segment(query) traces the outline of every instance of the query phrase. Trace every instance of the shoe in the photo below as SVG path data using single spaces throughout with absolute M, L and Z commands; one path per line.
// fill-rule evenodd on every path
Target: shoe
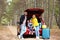
M 24 39 L 22 36 L 21 38 L 19 34 L 18 37 L 20 39 Z
M 33 32 L 30 33 L 33 35 Z
M 19 34 L 18 36 L 19 40 L 21 38 Z
M 33 36 L 33 33 L 32 34 Z
M 39 39 L 39 37 L 36 37 L 36 39 Z
M 20 39 L 25 39 L 23 37 Z

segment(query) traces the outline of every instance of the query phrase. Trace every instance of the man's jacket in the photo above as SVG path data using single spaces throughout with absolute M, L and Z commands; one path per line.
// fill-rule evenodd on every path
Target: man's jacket
M 22 24 L 25 18 L 25 15 L 21 15 L 20 20 L 20 26 Z
M 20 25 L 24 23 L 23 22 L 25 19 L 25 15 L 21 15 L 20 20 Z M 27 21 L 27 19 L 25 20 Z M 26 23 L 27 26 L 27 22 Z

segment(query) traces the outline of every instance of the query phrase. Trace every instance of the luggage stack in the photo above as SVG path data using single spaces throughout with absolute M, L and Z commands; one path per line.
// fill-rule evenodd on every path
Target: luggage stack
M 42 25 L 42 38 L 45 39 L 49 39 L 50 37 L 50 31 L 49 27 L 48 29 L 46 25 Z

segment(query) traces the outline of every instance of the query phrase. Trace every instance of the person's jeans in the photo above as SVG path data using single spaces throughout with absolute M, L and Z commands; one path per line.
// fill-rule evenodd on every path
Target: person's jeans
M 21 25 L 21 28 L 20 37 L 23 37 L 23 35 L 26 31 L 26 25 Z
M 36 25 L 35 30 L 36 37 L 39 37 L 39 26 L 37 26 Z

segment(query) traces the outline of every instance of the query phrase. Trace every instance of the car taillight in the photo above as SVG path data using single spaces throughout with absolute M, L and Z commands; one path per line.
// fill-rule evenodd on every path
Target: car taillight
M 42 29 L 39 30 L 40 34 L 42 34 Z

